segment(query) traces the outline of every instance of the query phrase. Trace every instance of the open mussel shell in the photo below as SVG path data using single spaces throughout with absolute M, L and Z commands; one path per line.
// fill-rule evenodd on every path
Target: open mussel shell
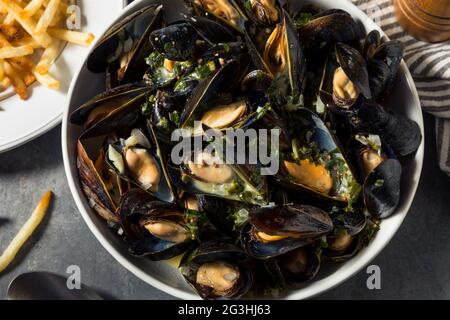
M 279 22 L 282 15 L 281 10 L 282 10 L 281 5 L 278 0 L 248 0 L 250 1 L 242 0 L 238 0 L 237 2 L 248 17 L 256 24 L 263 27 L 270 27 L 274 25 Z
M 264 107 L 268 102 L 268 98 L 265 94 L 253 92 L 230 99 L 226 99 L 221 95 L 217 96 L 218 92 L 223 94 L 232 91 L 233 86 L 239 85 L 234 79 L 239 78 L 240 70 L 240 65 L 237 61 L 231 60 L 217 71 L 204 80 L 196 87 L 187 101 L 185 108 L 180 118 L 181 128 L 186 128 L 197 129 L 195 133 L 202 128 L 194 128 L 194 122 L 197 121 L 210 128 L 220 130 L 230 128 L 242 128 L 248 126 L 258 119 L 257 109 Z
M 230 240 L 214 240 L 201 243 L 198 247 L 192 249 L 184 255 L 180 263 L 180 270 L 186 280 L 199 294 L 204 299 L 239 299 L 249 291 L 253 282 L 253 275 L 246 263 L 248 258 L 243 250 L 229 241 Z
M 373 30 L 367 34 L 366 38 L 362 41 L 361 46 L 361 51 L 363 55 L 367 60 L 371 60 L 373 57 L 377 49 L 380 45 L 381 41 L 381 36 L 378 30 Z
M 152 140 L 155 145 L 153 146 L 144 133 L 144 132 L 138 129 L 134 129 L 126 140 L 122 140 L 108 147 L 107 156 L 107 162 L 112 170 L 125 180 L 129 181 L 138 187 L 148 192 L 163 201 L 174 202 L 175 198 L 173 188 L 166 169 L 167 164 L 162 156 L 160 148 L 154 135 Z M 154 134 L 152 130 L 149 131 Z
M 88 69 L 95 73 L 103 72 L 107 70 L 110 75 L 118 84 L 132 82 L 140 80 L 145 71 L 145 57 L 149 55 L 152 49 L 149 39 L 150 32 L 162 23 L 162 6 L 152 5 L 134 13 L 124 20 L 110 29 L 99 42 L 89 57 L 87 63 Z
M 187 159 L 179 166 L 169 165 L 169 175 L 174 184 L 180 189 L 190 193 L 209 195 L 231 200 L 244 202 L 257 205 L 262 205 L 267 203 L 267 187 L 265 178 L 257 181 L 251 179 L 249 174 L 242 166 L 227 164 L 207 152 L 199 150 L 192 152 L 192 156 Z
M 336 46 L 336 54 L 337 60 L 344 73 L 348 80 L 350 80 L 357 90 L 357 93 L 361 93 L 366 99 L 371 99 L 372 95 L 370 90 L 369 79 L 366 62 L 362 55 L 354 48 L 342 43 L 338 43 Z M 347 98 L 345 95 L 344 97 L 337 95 L 336 86 L 340 82 L 335 78 L 337 77 L 336 73 L 339 70 L 336 70 L 334 77 L 334 95 L 336 101 L 344 100 L 344 102 Z
M 354 256 L 358 251 L 360 247 L 360 238 L 368 223 L 369 218 L 364 213 L 362 207 L 350 212 L 346 212 L 341 210 L 332 214 L 332 218 L 334 226 L 334 232 L 327 236 L 327 247 L 323 249 L 323 255 L 336 261 L 340 261 L 348 259 Z
M 200 16 L 206 16 L 210 18 L 214 17 L 218 21 L 232 28 L 239 33 L 243 33 L 244 24 L 247 19 L 246 17 L 234 0 L 224 0 L 220 1 L 212 0 L 187 0 L 191 5 L 195 15 Z
M 249 217 L 249 222 L 245 225 L 241 231 L 241 243 L 249 256 L 259 259 L 267 259 L 275 257 L 311 243 L 332 231 L 333 227 L 332 221 L 328 214 L 320 209 L 315 207 L 304 205 L 289 205 L 285 206 L 264 207 L 250 210 Z
M 282 90 L 287 91 L 279 94 L 301 94 L 305 86 L 306 68 L 306 62 L 301 43 L 299 41 L 291 19 L 287 12 L 283 10 L 280 22 L 276 25 L 266 42 L 263 53 L 259 52 L 250 34 L 250 24 L 246 25 L 245 39 L 250 55 L 255 66 L 259 69 L 267 73 L 273 78 L 280 78 L 286 81 L 289 90 Z
M 347 12 L 341 11 L 327 11 L 324 13 L 320 14 L 304 25 L 297 31 L 301 42 L 305 49 L 305 53 L 309 63 L 312 65 L 318 64 L 314 61 L 324 61 L 330 50 L 332 48 L 338 43 L 342 43 L 350 45 L 355 44 L 363 37 L 363 31 L 359 24 Z
M 154 261 L 161 260 L 165 260 L 177 256 L 190 248 L 194 242 L 186 226 L 186 217 L 183 209 L 173 204 L 159 201 L 155 201 L 147 194 L 139 190 L 132 190 L 123 196 L 119 209 L 120 215 L 123 221 L 125 234 L 129 237 L 130 246 L 129 251 L 131 255 L 142 257 L 144 256 Z M 129 230 L 133 230 L 133 234 L 129 235 Z
M 111 222 L 118 222 L 117 216 L 115 215 L 116 205 L 113 200 L 105 183 L 97 170 L 93 161 L 88 155 L 82 142 L 79 140 L 77 143 L 77 163 L 81 186 L 88 200 L 91 207 L 104 219 Z
M 152 88 L 142 83 L 134 83 L 132 84 L 126 84 L 105 92 L 99 94 L 82 105 L 72 113 L 70 119 L 71 123 L 78 125 L 83 125 L 87 130 L 98 122 L 122 107 L 130 103 L 139 103 Z
M 388 144 L 399 158 L 407 156 L 417 151 L 422 141 L 422 134 L 419 126 L 416 122 L 396 113 L 385 111 L 381 106 L 374 102 L 369 102 L 367 101 L 362 104 L 358 110 L 356 120 L 354 124 L 357 131 L 368 132 L 379 135 L 384 142 Z
M 307 196 L 317 200 L 322 203 L 327 203 L 331 206 L 345 206 L 351 198 L 351 188 L 357 185 L 352 168 L 342 148 L 321 118 L 317 114 L 307 109 L 301 108 L 290 113 L 291 132 L 292 143 L 291 154 L 285 154 L 279 173 L 275 176 L 275 180 L 297 196 Z
M 371 172 L 366 179 L 363 188 L 364 201 L 368 211 L 371 215 L 377 218 L 386 218 L 393 214 L 400 201 L 400 196 L 402 169 L 400 162 L 395 159 L 388 159 L 382 163 Z

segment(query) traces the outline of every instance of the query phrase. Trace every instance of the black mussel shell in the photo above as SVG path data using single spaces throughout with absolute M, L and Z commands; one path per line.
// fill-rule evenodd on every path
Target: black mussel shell
M 261 70 L 253 70 L 244 77 L 242 81 L 241 86 L 242 91 L 252 91 L 267 92 L 271 85 L 273 80 L 272 76 L 268 73 Z
M 366 37 L 363 41 L 362 43 L 361 50 L 363 55 L 367 60 L 371 60 L 373 57 L 375 53 L 381 42 L 381 36 L 378 30 L 372 30 Z
M 332 48 L 338 43 L 350 44 L 355 44 L 362 38 L 363 32 L 358 23 L 347 13 L 337 12 L 330 12 L 330 14 L 317 16 L 316 18 L 302 26 L 298 31 L 300 41 L 304 47 L 306 56 L 309 64 L 313 65 L 317 65 L 317 61 L 324 61 L 330 50 Z
M 403 157 L 414 153 L 419 147 L 422 141 L 422 135 L 420 127 L 416 122 L 401 115 L 390 112 L 386 112 L 381 106 L 373 102 L 371 103 L 365 102 L 358 111 L 356 123 L 357 130 L 361 131 L 370 132 L 377 134 L 389 145 L 398 157 Z
M 258 259 L 266 259 L 281 255 L 295 249 L 306 245 L 327 234 L 333 230 L 333 224 L 331 218 L 323 211 L 315 207 L 300 205 L 290 205 L 288 206 L 264 207 L 251 210 L 249 217 L 249 222 L 241 231 L 241 242 L 247 253 L 251 256 Z M 255 231 L 264 233 L 273 236 L 282 236 L 281 240 L 271 241 L 261 241 L 256 238 Z
M 132 84 L 126 84 L 99 94 L 82 105 L 72 113 L 70 119 L 71 123 L 78 125 L 83 125 L 88 129 L 104 118 L 134 99 L 138 97 L 142 97 L 147 93 L 151 91 L 151 88 L 142 83 L 136 83 Z
M 366 179 L 363 189 L 364 201 L 368 211 L 373 216 L 379 218 L 386 218 L 393 214 L 399 203 L 400 199 L 400 188 L 402 172 L 400 161 L 393 159 L 386 160 L 373 170 Z
M 196 43 L 198 36 L 196 29 L 189 23 L 177 23 L 152 32 L 150 36 L 151 42 L 155 50 L 162 54 L 167 59 L 174 61 L 185 61 L 194 58 L 194 52 L 196 48 Z
M 314 246 L 309 245 L 304 247 L 298 248 L 276 258 L 281 274 L 286 282 L 291 283 L 301 283 L 313 279 L 319 271 L 321 264 L 321 256 L 319 251 L 315 250 Z
M 240 68 L 240 63 L 233 60 L 224 65 L 217 71 L 204 80 L 199 83 L 193 91 L 186 103 L 185 108 L 180 118 L 181 128 L 187 127 L 190 123 L 191 117 L 199 110 L 208 106 L 211 99 L 219 92 L 227 92 L 235 85 L 234 80 Z
M 371 99 L 372 95 L 370 89 L 369 81 L 369 77 L 367 69 L 367 65 L 365 60 L 362 56 L 357 50 L 350 46 L 339 42 L 336 46 L 336 53 L 337 59 L 340 65 L 346 74 L 353 83 L 358 89 L 367 99 Z
M 180 223 L 184 223 L 184 211 L 176 205 L 167 202 L 155 201 L 153 197 L 139 189 L 132 189 L 123 196 L 119 207 L 119 211 L 122 222 L 122 226 L 130 244 L 129 250 L 130 254 L 140 257 L 144 256 L 154 261 L 165 260 L 175 257 L 192 247 L 194 241 L 188 237 L 185 241 L 178 243 L 156 237 L 145 230 L 143 226 L 146 220 L 160 218 Z
M 391 76 L 390 69 L 386 63 L 382 61 L 373 59 L 368 61 L 367 66 L 368 71 L 369 75 L 369 83 L 372 95 L 374 99 L 379 99 L 385 92 L 387 88 L 388 82 Z
M 199 294 L 204 299 L 216 299 L 220 300 L 239 299 L 249 291 L 253 282 L 253 275 L 247 264 L 248 257 L 242 249 L 235 245 L 227 238 L 222 240 L 213 240 L 201 243 L 199 246 L 192 249 L 184 255 L 180 263 L 180 270 L 186 280 Z M 215 294 L 212 288 L 196 283 L 197 272 L 203 264 L 213 262 L 223 262 L 235 267 L 239 270 L 240 276 L 235 285 L 227 295 L 221 296 Z

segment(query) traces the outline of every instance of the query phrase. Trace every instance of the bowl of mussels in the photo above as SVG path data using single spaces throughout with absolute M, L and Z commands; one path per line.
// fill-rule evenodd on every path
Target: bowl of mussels
M 398 41 L 389 40 L 379 27 L 349 1 L 213 0 L 141 0 L 127 7 L 96 42 L 72 83 L 63 124 L 62 140 L 66 173 L 76 203 L 89 228 L 106 249 L 126 268 L 147 283 L 176 297 L 188 299 L 302 299 L 316 295 L 339 284 L 366 266 L 386 245 L 398 230 L 410 207 L 420 178 L 423 156 L 423 121 L 417 93 L 411 76 L 403 60 L 404 49 Z M 257 164 L 216 162 L 204 151 L 190 154 L 180 163 L 173 161 L 173 134 L 181 129 L 198 137 L 211 130 L 219 133 L 231 130 L 278 130 L 278 148 L 274 151 L 279 163 L 277 172 L 262 175 Z

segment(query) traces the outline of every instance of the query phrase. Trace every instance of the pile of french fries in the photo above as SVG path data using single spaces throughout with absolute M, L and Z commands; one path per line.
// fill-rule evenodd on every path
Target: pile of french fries
M 21 99 L 26 100 L 29 96 L 28 87 L 36 81 L 50 89 L 60 89 L 60 82 L 49 73 L 50 67 L 60 55 L 67 42 L 79 45 L 88 46 L 94 39 L 94 35 L 67 29 L 67 22 L 76 18 L 75 11 L 69 10 L 72 0 L 0 0 L 0 92 L 12 86 Z

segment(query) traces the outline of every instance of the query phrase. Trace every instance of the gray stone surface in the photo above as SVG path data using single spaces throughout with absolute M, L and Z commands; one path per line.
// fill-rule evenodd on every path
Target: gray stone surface
M 12 265 L 5 272 L 0 274 L 0 298 L 5 298 L 8 284 L 14 277 L 24 272 L 40 270 L 64 274 L 68 266 L 73 264 L 81 266 L 83 282 L 115 298 L 126 299 L 168 299 L 172 298 L 141 281 L 116 262 L 103 248 L 90 232 L 78 212 L 67 185 L 62 162 L 60 136 L 60 127 L 16 150 L 0 155 L 0 252 L 6 246 L 46 190 L 53 189 L 56 197 L 52 210 L 38 231 L 26 245 Z M 412 207 L 404 223 L 392 241 L 374 261 L 382 269 L 382 290 L 371 291 L 366 288 L 367 275 L 364 270 L 340 286 L 318 297 L 324 299 L 450 299 L 450 196 L 450 179 L 439 171 L 435 153 L 435 148 L 433 118 L 426 116 L 427 133 L 425 163 L 420 185 Z

